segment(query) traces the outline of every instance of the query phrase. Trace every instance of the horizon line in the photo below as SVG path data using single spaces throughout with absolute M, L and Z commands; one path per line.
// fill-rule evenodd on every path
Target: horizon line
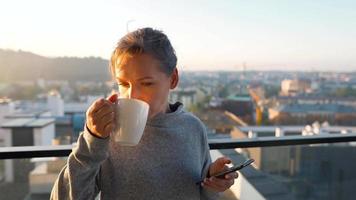
M 190 66 L 188 65 L 182 65 L 184 64 L 177 66 L 178 69 L 184 72 L 184 71 L 195 72 L 259 72 L 257 71 L 266 72 L 266 71 L 273 72 L 306 72 L 310 73 L 317 72 L 323 72 L 330 73 L 334 72 L 343 73 L 356 73 L 356 68 L 355 70 L 347 69 L 343 70 L 339 68 L 337 69 L 318 70 L 312 67 L 302 67 L 305 68 L 310 68 L 308 69 L 287 69 L 289 68 L 279 69 L 283 66 L 277 68 L 273 67 L 267 67 L 271 69 L 251 69 L 251 68 L 246 70 L 236 69 L 237 70 L 232 69 L 234 66 L 227 67 L 227 69 L 211 69 L 211 66 L 207 69 L 196 69 L 202 67 L 198 67 L 194 66 L 190 68 L 185 68 L 185 66 Z M 32 51 L 20 49 L 2 48 L 0 46 L 0 50 L 16 52 L 20 52 L 32 54 L 42 57 L 51 59 L 58 58 L 77 58 L 81 59 L 90 58 L 101 59 L 109 62 L 109 59 L 104 58 L 100 56 L 93 56 L 95 55 L 87 56 L 53 56 L 43 55 Z M 259 65 L 259 67 L 264 68 L 271 64 L 267 64 L 263 66 Z

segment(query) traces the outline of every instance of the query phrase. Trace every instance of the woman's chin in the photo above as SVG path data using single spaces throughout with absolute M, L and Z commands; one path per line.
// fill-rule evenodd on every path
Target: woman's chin
M 152 113 L 149 112 L 148 116 L 147 117 L 148 120 L 152 119 L 156 114 Z

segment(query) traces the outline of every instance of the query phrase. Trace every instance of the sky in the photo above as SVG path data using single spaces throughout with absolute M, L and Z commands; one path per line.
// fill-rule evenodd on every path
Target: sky
M 0 0 L 0 48 L 18 50 L 29 51 L 40 55 L 52 57 L 73 56 L 83 57 L 96 56 L 108 59 L 118 40 L 129 31 L 144 27 L 151 27 L 164 31 L 168 36 L 176 51 L 178 58 L 178 67 L 184 70 L 242 70 L 244 63 L 247 69 L 260 70 L 303 70 L 310 71 L 319 70 L 356 71 L 356 1 L 350 0 L 230 0 L 215 1 L 185 0 L 170 1 L 158 0 L 154 1 L 110 0 L 30 0 Z

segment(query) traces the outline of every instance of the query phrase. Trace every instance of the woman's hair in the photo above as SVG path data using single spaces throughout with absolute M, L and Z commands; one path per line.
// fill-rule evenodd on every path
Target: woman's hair
M 160 70 L 168 75 L 172 74 L 175 68 L 177 63 L 177 59 L 174 48 L 172 46 L 167 36 L 161 31 L 150 28 L 141 28 L 127 34 L 122 38 L 121 38 L 112 54 L 110 63 L 111 73 L 115 76 L 115 68 L 118 59 L 125 59 L 126 56 L 133 56 L 141 54 L 148 54 L 152 56 L 159 61 L 161 65 Z

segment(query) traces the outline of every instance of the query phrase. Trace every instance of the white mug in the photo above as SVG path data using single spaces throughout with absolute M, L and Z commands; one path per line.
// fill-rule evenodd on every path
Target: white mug
M 119 143 L 120 145 L 127 146 L 134 146 L 138 144 L 143 134 L 146 125 L 149 109 L 149 105 L 145 102 L 137 99 L 119 98 L 117 103 L 115 106 L 115 129 L 112 136 L 115 142 Z

